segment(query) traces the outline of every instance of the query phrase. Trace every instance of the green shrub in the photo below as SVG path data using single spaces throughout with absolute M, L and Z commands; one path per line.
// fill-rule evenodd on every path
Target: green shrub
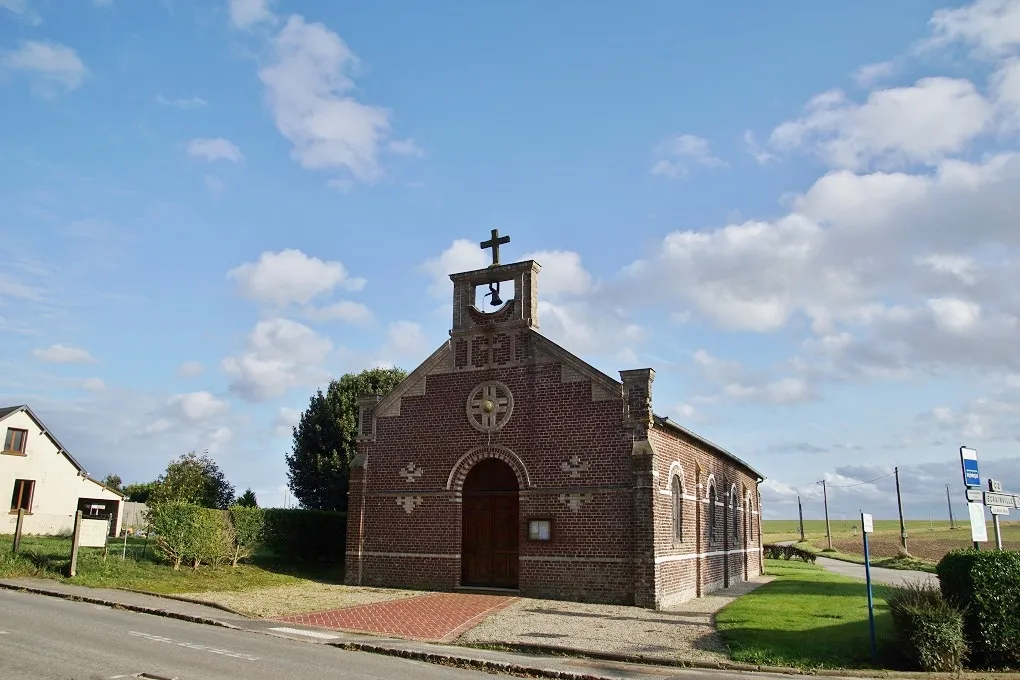
M 263 543 L 264 535 L 265 513 L 261 508 L 238 505 L 234 505 L 229 510 L 229 518 L 233 529 L 234 541 L 232 559 L 232 566 L 236 566 L 240 560 L 250 558 Z
M 964 621 L 964 632 L 971 649 L 971 662 L 977 666 L 991 668 L 1020 668 L 1020 551 L 991 551 L 959 550 L 948 553 L 938 564 L 936 569 L 943 594 L 948 599 L 968 603 Z
M 192 559 L 196 553 L 196 545 L 194 528 L 200 508 L 194 504 L 179 502 L 166 502 L 149 507 L 148 518 L 156 537 L 157 551 L 178 570 L 185 559 Z
M 278 558 L 288 560 L 343 563 L 346 546 L 346 514 L 341 512 L 299 509 L 265 509 L 264 539 L 266 547 Z
M 900 642 L 900 647 L 913 665 L 924 672 L 955 672 L 961 670 L 968 649 L 964 635 L 964 616 L 959 607 L 945 598 L 938 587 L 929 583 L 914 583 L 898 589 L 887 600 Z
M 225 561 L 231 558 L 234 552 L 234 531 L 226 511 L 200 507 L 193 517 L 191 546 L 193 551 L 187 557 L 191 559 L 193 568 L 197 569 L 203 563 L 215 566 L 219 566 Z
M 816 563 L 816 554 L 791 545 L 763 544 L 764 557 L 771 559 L 782 559 L 789 560 L 795 557 L 807 562 Z

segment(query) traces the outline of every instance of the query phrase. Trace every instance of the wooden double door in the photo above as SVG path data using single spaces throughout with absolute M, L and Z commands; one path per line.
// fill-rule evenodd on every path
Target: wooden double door
M 513 588 L 518 587 L 519 539 L 519 490 L 516 474 L 506 463 L 497 459 L 486 459 L 474 466 L 465 480 L 462 503 L 462 585 L 469 586 Z

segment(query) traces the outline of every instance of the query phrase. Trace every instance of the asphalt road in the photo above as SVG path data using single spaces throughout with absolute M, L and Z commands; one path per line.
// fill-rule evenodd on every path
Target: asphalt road
M 0 678 L 7 680 L 90 680 L 138 677 L 142 672 L 152 676 L 185 680 L 283 680 L 343 678 L 353 680 L 387 680 L 404 677 L 426 680 L 479 680 L 493 675 L 360 652 L 353 652 L 243 631 L 239 631 L 20 592 L 0 591 Z
M 872 566 L 871 571 L 871 577 L 874 582 L 898 586 L 904 585 L 910 582 L 926 582 L 938 586 L 938 579 L 936 575 L 925 572 L 884 568 Z M 866 579 L 866 566 L 818 556 L 816 560 L 817 564 L 834 573 L 861 579 Z

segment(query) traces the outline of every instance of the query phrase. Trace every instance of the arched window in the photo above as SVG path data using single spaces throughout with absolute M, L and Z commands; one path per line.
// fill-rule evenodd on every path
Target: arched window
M 749 544 L 753 544 L 754 540 L 754 530 L 755 524 L 752 512 L 752 506 L 750 497 L 748 497 L 745 504 L 745 521 L 747 524 L 747 529 Z
M 732 527 L 732 541 L 733 545 L 740 545 L 740 522 L 739 503 L 735 486 L 731 491 L 730 498 L 731 525 Z
M 673 537 L 674 543 L 679 543 L 683 541 L 683 505 L 682 484 L 679 476 L 674 476 L 671 483 L 672 510 L 673 532 Z
M 708 502 L 708 520 L 707 524 L 708 540 L 710 544 L 717 542 L 718 538 L 717 529 L 717 492 L 714 484 L 710 481 L 709 483 Z

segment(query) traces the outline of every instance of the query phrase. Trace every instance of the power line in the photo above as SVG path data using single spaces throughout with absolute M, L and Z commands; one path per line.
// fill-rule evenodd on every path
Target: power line
M 869 484 L 887 477 L 893 476 L 895 473 L 895 471 L 870 480 L 848 485 L 829 485 L 830 488 L 851 488 L 867 484 Z

